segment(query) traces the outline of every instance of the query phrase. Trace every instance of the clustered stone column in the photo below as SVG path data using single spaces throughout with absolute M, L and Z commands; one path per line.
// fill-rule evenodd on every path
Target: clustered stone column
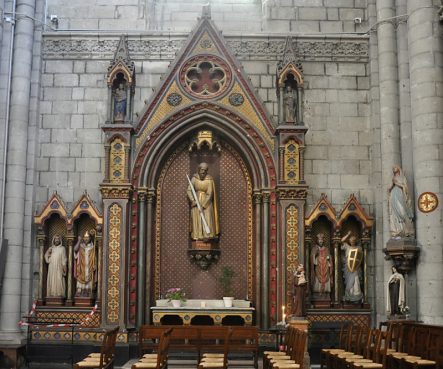
M 27 149 L 31 78 L 33 43 L 34 30 L 35 0 L 17 0 L 16 10 L 21 16 L 16 20 L 15 43 L 13 57 L 14 63 L 12 73 L 11 89 L 9 142 L 14 144 L 9 145 L 7 155 L 7 178 L 5 196 L 4 238 L 9 239 L 9 244 L 1 298 L 1 305 L 0 330 L 4 339 L 19 340 L 17 323 L 20 319 L 22 310 L 21 301 L 21 294 L 23 254 L 26 174 L 27 162 Z
M 408 37 L 411 95 L 412 131 L 414 176 L 415 192 L 419 194 L 426 191 L 431 191 L 437 194 L 440 204 L 434 212 L 428 214 L 417 212 L 416 217 L 416 235 L 418 243 L 422 250 L 417 267 L 418 311 L 418 318 L 427 323 L 436 324 L 443 324 L 443 317 L 440 312 L 443 304 L 443 276 L 441 244 L 443 239 L 442 211 L 443 193 L 443 98 L 441 93 L 443 76 L 443 70 L 437 61 L 442 59 L 442 45 L 438 22 L 438 15 L 432 0 L 407 0 L 408 22 Z

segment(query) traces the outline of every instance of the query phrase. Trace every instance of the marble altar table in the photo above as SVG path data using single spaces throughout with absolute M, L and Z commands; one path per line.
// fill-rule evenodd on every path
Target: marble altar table
M 156 300 L 156 306 L 151 307 L 154 325 L 161 325 L 161 319 L 166 316 L 176 316 L 180 317 L 184 325 L 190 325 L 193 318 L 199 316 L 207 316 L 211 318 L 215 325 L 222 325 L 223 318 L 230 316 L 239 317 L 243 319 L 245 325 L 252 325 L 254 308 L 250 306 L 250 302 L 245 300 L 233 300 L 233 307 L 225 307 L 223 301 L 224 300 L 214 300 L 194 299 L 183 302 L 181 307 L 174 307 L 165 299 L 163 300 Z

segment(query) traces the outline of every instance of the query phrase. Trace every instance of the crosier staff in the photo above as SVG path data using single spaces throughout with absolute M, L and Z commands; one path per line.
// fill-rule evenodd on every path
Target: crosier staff
M 188 175 L 186 174 L 187 179 L 189 183 L 190 187 L 194 200 L 196 203 L 202 222 L 205 233 L 209 235 L 210 233 L 210 229 L 208 225 L 204 216 L 203 211 L 200 204 L 196 193 L 193 185 Z

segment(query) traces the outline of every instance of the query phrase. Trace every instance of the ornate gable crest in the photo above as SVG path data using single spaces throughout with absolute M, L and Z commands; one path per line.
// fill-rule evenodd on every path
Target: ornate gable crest
M 128 47 L 127 43 L 127 39 L 125 36 L 121 36 L 117 49 L 115 53 L 114 59 L 108 68 L 107 80 L 108 86 L 111 86 L 116 77 L 119 72 L 123 74 L 126 80 L 131 86 L 134 85 L 135 71 L 135 66 L 134 62 L 130 59 Z
M 210 18 L 210 6 L 205 6 L 200 20 L 196 28 L 190 35 L 184 47 L 170 66 L 162 84 L 157 88 L 145 109 L 140 115 L 140 119 L 135 129 L 137 151 L 150 138 L 153 131 L 166 121 L 177 121 L 177 115 L 190 114 L 197 111 L 210 110 L 215 113 L 227 116 L 229 111 L 245 119 L 271 149 L 274 145 L 274 127 L 259 98 L 243 72 L 242 68 L 228 49 L 225 41 Z
M 360 221 L 365 229 L 371 229 L 374 221 L 372 217 L 368 215 L 361 205 L 357 199 L 354 194 L 351 194 L 344 207 L 340 213 L 338 218 L 339 220 L 339 225 L 341 225 L 351 214 Z
M 284 51 L 282 59 L 278 63 L 277 67 L 278 85 L 281 85 L 287 77 L 288 73 L 292 72 L 297 79 L 298 84 L 303 84 L 303 77 L 302 79 L 303 68 L 301 62 L 297 57 L 294 51 L 293 45 L 293 41 L 291 37 L 287 37 Z
M 73 207 L 72 211 L 72 215 L 68 222 L 73 225 L 74 220 L 78 218 L 82 214 L 87 214 L 95 221 L 96 225 L 103 225 L 103 217 L 101 213 L 98 209 L 93 201 L 90 197 L 86 190 L 84 193 Z
M 309 215 L 309 216 L 305 218 L 305 226 L 312 226 L 313 222 L 323 215 L 327 217 L 335 227 L 337 224 L 337 217 L 336 212 L 334 208 L 329 201 L 326 195 L 322 193 L 320 198 Z
M 45 205 L 40 213 L 34 217 L 34 223 L 42 225 L 53 213 L 59 214 L 62 219 L 67 219 L 68 213 L 65 205 L 63 201 L 56 191 L 55 191 Z

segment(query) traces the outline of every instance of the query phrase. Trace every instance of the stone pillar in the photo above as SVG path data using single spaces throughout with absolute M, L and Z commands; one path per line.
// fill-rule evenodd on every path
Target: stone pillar
M 416 197 L 423 192 L 428 191 L 436 193 L 440 201 L 439 205 L 436 210 L 430 213 L 416 212 L 416 237 L 421 250 L 417 267 L 418 313 L 418 319 L 430 324 L 443 324 L 443 317 L 440 310 L 443 305 L 443 270 L 442 266 L 443 214 L 443 123 L 443 98 L 441 93 L 443 77 L 443 69 L 438 61 L 442 59 L 441 27 L 438 23 L 438 16 L 432 0 L 407 0 L 407 11 L 409 15 L 408 26 L 408 37 L 411 95 L 411 104 L 414 180 L 414 184 Z
M 397 49 L 398 71 L 399 111 L 400 133 L 401 157 L 401 166 L 408 181 L 409 188 L 412 202 L 414 201 L 413 192 L 414 194 L 413 181 L 413 164 L 412 141 L 411 105 L 410 94 L 409 65 L 407 30 L 407 21 L 399 17 L 397 28 Z M 398 17 L 407 13 L 407 0 L 396 0 L 396 13 Z
M 397 80 L 398 76 L 397 65 L 397 51 L 395 27 L 393 21 L 385 21 L 383 20 L 396 16 L 395 11 L 394 0 L 377 0 L 377 21 L 380 22 L 377 27 L 378 46 L 380 103 L 381 141 L 382 167 L 382 188 L 384 195 L 384 203 L 386 204 L 388 197 L 387 190 L 390 185 L 392 177 L 392 166 L 401 163 L 399 122 L 398 87 Z M 383 238 L 384 244 L 390 239 L 388 210 L 386 205 L 383 210 Z
M 262 258 L 262 284 L 261 317 L 262 329 L 267 329 L 269 322 L 269 255 L 269 225 L 270 219 L 269 215 L 270 201 L 270 193 L 263 193 L 263 200 L 262 215 L 263 221 Z
M 415 203 L 413 175 L 414 170 L 413 163 L 412 134 L 411 107 L 409 65 L 408 42 L 407 34 L 408 30 L 406 19 L 402 18 L 398 18 L 397 33 L 397 47 L 398 69 L 399 112 L 400 132 L 401 158 L 401 166 L 408 182 L 410 197 L 413 205 Z M 406 305 L 410 307 L 411 314 L 411 319 L 416 319 L 417 305 L 417 293 L 416 274 L 415 271 L 405 276 L 406 286 Z M 396 13 L 398 17 L 407 14 L 407 0 L 396 0 Z
M 378 60 L 378 50 L 377 33 L 371 32 L 369 42 L 370 46 L 369 51 L 370 60 L 369 64 L 370 72 L 370 121 L 372 137 L 371 153 L 372 151 L 371 171 L 372 175 L 370 180 L 374 193 L 374 208 L 375 224 L 382 229 L 383 219 L 383 194 L 381 188 L 381 153 L 380 142 L 381 138 L 380 131 L 380 114 Z M 384 302 L 383 293 L 377 295 L 376 291 L 383 291 L 384 287 L 384 282 L 383 278 L 384 270 L 384 259 L 382 249 L 384 248 L 383 241 L 383 232 L 378 231 L 374 233 L 374 241 L 372 247 L 374 250 L 371 254 L 371 262 L 370 274 L 373 282 L 369 284 L 374 287 L 369 291 L 370 295 L 370 303 L 373 308 L 374 313 L 373 318 L 374 322 L 384 320 L 383 316 L 375 316 L 377 311 L 383 314 L 384 310 Z M 374 24 L 377 22 L 376 11 L 376 0 L 368 0 L 368 16 L 369 24 Z
M 262 202 L 262 195 L 259 191 L 253 193 L 253 199 L 255 219 L 254 218 L 255 226 L 255 237 L 256 259 L 256 278 L 255 283 L 256 287 L 255 290 L 256 296 L 255 300 L 257 301 L 256 308 L 257 308 L 261 305 L 257 302 L 261 302 L 261 280 L 260 282 L 261 274 L 261 263 L 260 261 L 262 256 L 261 251 L 262 240 L 261 235 L 262 227 L 261 229 L 262 214 L 261 210 Z M 261 327 L 261 311 L 257 311 L 256 314 L 257 325 Z M 249 295 L 249 299 L 253 298 Z
M 24 230 L 25 200 L 26 171 L 27 163 L 27 146 L 30 99 L 30 90 L 34 26 L 35 0 L 17 0 L 16 12 L 23 14 L 16 21 L 15 44 L 13 58 L 13 64 L 11 90 L 10 130 L 8 139 L 11 144 L 8 148 L 7 165 L 7 176 L 5 200 L 4 237 L 9 240 L 9 246 L 1 298 L 0 332 L 4 340 L 17 340 L 19 331 L 17 323 L 20 319 L 21 311 L 21 296 Z
M 138 266 L 137 279 L 137 326 L 139 327 L 144 324 L 144 318 L 145 300 L 144 296 L 146 268 L 145 257 L 145 239 L 144 239 L 146 232 L 146 190 L 141 188 L 138 192 L 139 211 L 138 238 Z
M 394 21 L 388 19 L 395 17 L 395 0 L 376 0 L 377 22 L 378 22 L 377 31 L 378 55 L 379 88 L 380 124 L 381 177 L 381 187 L 379 190 L 382 195 L 381 211 L 383 222 L 383 233 L 382 244 L 385 245 L 390 238 L 390 231 L 388 209 L 387 205 L 388 197 L 387 189 L 389 188 L 392 177 L 392 168 L 401 162 L 399 120 L 398 81 L 396 33 Z M 383 263 L 378 266 L 377 275 L 383 274 L 383 278 L 378 280 L 377 290 L 382 292 L 377 295 L 377 311 L 382 320 L 385 314 L 385 308 L 383 308 L 385 299 L 384 292 L 386 283 L 390 273 L 390 263 Z
M 279 89 L 279 96 L 278 100 L 279 106 L 278 105 L 279 109 L 278 116 L 279 114 L 278 120 L 279 118 L 279 124 L 283 124 L 285 123 L 284 108 L 284 85 L 281 85 Z
M 146 241 L 145 250 L 146 270 L 144 284 L 145 282 L 145 324 L 150 324 L 150 308 L 151 304 L 150 299 L 152 293 L 151 289 L 151 285 L 153 281 L 151 278 L 152 269 L 151 271 L 152 261 L 152 249 L 153 245 L 152 240 L 153 231 L 152 227 L 155 216 L 155 190 L 152 188 L 147 191 L 146 210 Z

